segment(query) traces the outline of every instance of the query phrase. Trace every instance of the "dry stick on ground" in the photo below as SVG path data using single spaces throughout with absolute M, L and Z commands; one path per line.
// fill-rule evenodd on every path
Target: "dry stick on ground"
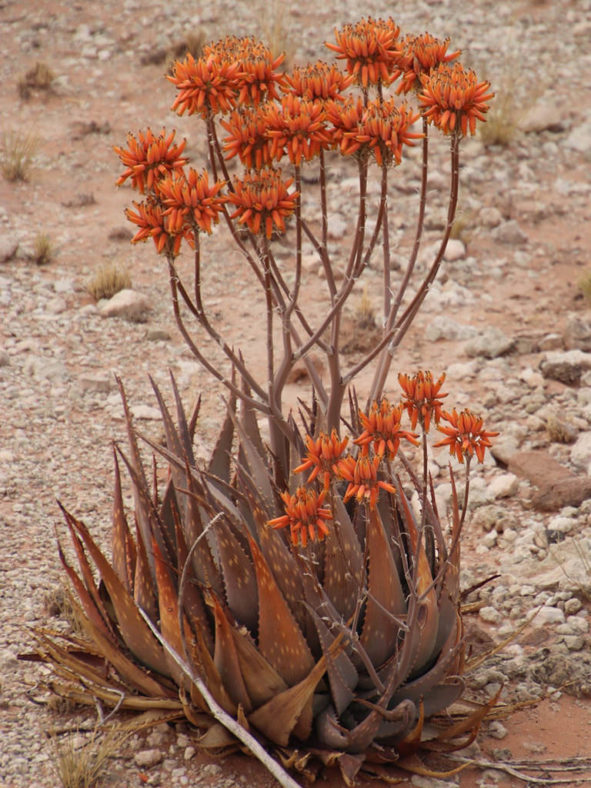
M 484 769 L 491 769 L 504 772 L 520 780 L 529 784 L 540 785 L 561 785 L 588 783 L 590 778 L 584 777 L 576 778 L 572 777 L 564 778 L 550 778 L 536 777 L 522 772 L 517 769 L 510 763 L 481 760 L 476 760 L 452 754 L 446 755 L 450 760 L 475 766 Z M 542 766 L 536 767 L 534 764 L 521 767 L 536 770 L 544 770 L 548 767 Z M 560 771 L 560 767 L 554 767 L 552 771 Z M 569 766 L 563 771 L 570 771 L 573 769 Z

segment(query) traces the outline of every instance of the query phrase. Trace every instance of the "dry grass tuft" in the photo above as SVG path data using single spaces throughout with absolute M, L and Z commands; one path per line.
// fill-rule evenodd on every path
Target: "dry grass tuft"
M 521 113 L 517 108 L 516 96 L 508 81 L 498 89 L 486 117 L 486 122 L 480 125 L 480 136 L 484 146 L 498 145 L 506 147 L 514 140 L 518 132 L 518 125 Z
M 374 309 L 368 294 L 368 289 L 365 287 L 361 298 L 355 311 L 355 321 L 360 328 L 376 328 L 377 326 Z
M 581 278 L 578 282 L 578 287 L 581 292 L 588 303 L 591 304 L 591 271 L 589 271 L 581 277 Z
M 296 45 L 290 31 L 287 27 L 285 19 L 285 13 L 289 6 L 279 0 L 261 3 L 258 9 L 262 34 L 261 38 L 267 45 L 275 57 L 285 52 L 285 59 L 279 68 L 288 72 L 292 67 L 296 49 Z
M 19 96 L 24 100 L 28 100 L 34 91 L 48 93 L 52 91 L 55 78 L 54 72 L 44 62 L 37 62 L 32 68 L 19 78 L 17 85 Z
M 53 259 L 55 255 L 55 250 L 52 242 L 49 236 L 44 233 L 40 233 L 35 237 L 33 252 L 33 259 L 36 264 L 40 266 L 49 264 Z
M 70 737 L 64 742 L 59 741 L 57 734 L 53 732 L 52 737 L 55 752 L 55 768 L 62 788 L 96 788 L 99 780 L 105 775 L 109 759 L 118 753 L 122 744 L 131 734 L 112 728 L 100 735 L 96 728 L 90 735 L 89 739 L 80 746 L 80 734 Z
M 89 294 L 97 301 L 104 299 L 109 299 L 121 290 L 126 289 L 131 287 L 131 279 L 128 272 L 122 269 L 115 263 L 107 263 L 100 267 L 88 283 L 86 287 Z
M 32 134 L 23 135 L 16 132 L 8 132 L 3 135 L 1 143 L 0 156 L 0 169 L 5 179 L 11 182 L 29 180 L 31 165 L 39 144 L 38 138 Z

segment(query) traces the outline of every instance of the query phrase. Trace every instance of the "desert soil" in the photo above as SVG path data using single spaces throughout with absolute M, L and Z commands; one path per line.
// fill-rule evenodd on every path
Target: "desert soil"
M 335 27 L 357 19 L 357 2 L 295 3 L 105 0 L 100 3 L 4 0 L 0 4 L 0 102 L 4 152 L 14 137 L 36 136 L 38 144 L 27 182 L 0 181 L 0 787 L 57 787 L 55 741 L 80 749 L 97 719 L 96 709 L 69 713 L 46 700 L 44 668 L 17 658 L 33 648 L 31 628 L 65 626 L 59 601 L 63 582 L 54 536 L 65 536 L 56 498 L 84 520 L 102 543 L 109 540 L 112 442 L 126 439 L 115 375 L 121 376 L 142 431 L 159 440 L 161 434 L 148 374 L 167 392 L 172 369 L 188 406 L 200 391 L 203 399 L 198 442 L 204 457 L 223 412 L 221 395 L 185 348 L 174 324 L 164 266 L 152 246 L 132 246 L 123 211 L 134 195 L 128 187 L 114 187 L 121 168 L 113 149 L 130 130 L 176 128 L 198 168 L 205 165 L 205 141 L 198 121 L 170 114 L 174 88 L 162 78 L 174 47 L 194 35 L 256 34 L 286 46 L 294 63 L 329 56 L 323 46 Z M 404 31 L 449 36 L 466 63 L 492 82 L 497 98 L 495 128 L 507 123 L 502 144 L 485 145 L 479 136 L 463 141 L 459 216 L 454 241 L 440 277 L 395 361 L 387 392 L 397 398 L 396 372 L 428 368 L 447 372 L 448 403 L 482 412 L 490 428 L 500 431 L 496 453 L 477 471 L 463 554 L 465 589 L 498 572 L 498 577 L 468 597 L 467 638 L 474 654 L 498 644 L 537 610 L 539 616 L 499 654 L 472 673 L 469 692 L 480 701 L 504 684 L 502 702 L 531 704 L 500 720 L 486 722 L 467 755 L 481 762 L 506 763 L 541 780 L 561 778 L 563 786 L 591 780 L 591 668 L 589 627 L 591 546 L 591 332 L 589 304 L 579 283 L 591 274 L 590 185 L 591 139 L 591 3 L 587 0 L 429 0 L 396 5 L 368 0 L 362 13 L 379 17 L 393 13 Z M 274 783 L 262 768 L 240 755 L 218 762 L 196 753 L 194 734 L 186 725 L 164 725 L 129 740 L 107 764 L 104 785 L 270 786 Z M 217 327 L 242 348 L 256 371 L 264 372 L 257 294 L 226 234 L 216 231 L 206 258 L 207 303 Z M 143 322 L 104 317 L 86 287 L 104 263 L 117 263 L 150 305 Z M 419 160 L 414 150 L 393 177 L 392 205 L 394 280 L 407 253 L 416 215 Z M 332 250 L 345 256 L 350 240 L 353 168 L 335 155 L 330 185 Z M 445 141 L 436 139 L 420 270 L 425 270 L 443 225 L 448 167 Z M 371 342 L 358 326 L 362 300 L 379 316 L 382 280 L 377 259 L 364 276 L 347 317 L 351 338 Z M 480 765 L 449 779 L 458 786 L 516 785 L 528 780 Z M 48 65 L 55 77 L 49 91 L 32 87 L 27 98 L 19 94 L 18 82 L 37 63 Z M 312 315 L 323 314 L 322 281 L 307 249 L 307 301 Z M 450 502 L 446 455 L 440 451 L 431 466 L 442 510 Z M 552 499 L 553 460 L 571 475 L 566 497 Z M 40 234 L 50 238 L 54 253 L 48 265 L 35 262 L 35 244 Z M 551 478 L 534 477 L 520 453 L 534 450 Z M 291 402 L 306 391 L 306 379 L 288 385 Z M 224 364 L 218 349 L 196 334 L 216 364 Z M 413 776 L 413 786 L 438 786 L 433 777 Z M 363 393 L 370 378 L 362 375 L 357 385 Z

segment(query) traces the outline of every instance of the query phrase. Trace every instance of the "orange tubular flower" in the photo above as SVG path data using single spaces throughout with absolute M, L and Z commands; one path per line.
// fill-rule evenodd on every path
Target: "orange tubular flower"
M 224 151 L 228 160 L 238 155 L 242 163 L 249 169 L 259 169 L 272 164 L 271 143 L 266 134 L 266 121 L 258 108 L 232 112 L 228 121 L 221 121 L 222 126 L 229 132 L 224 141 Z
M 284 88 L 285 92 L 292 93 L 300 98 L 312 101 L 317 100 L 325 101 L 330 100 L 339 101 L 343 99 L 342 93 L 354 82 L 354 76 L 345 74 L 334 65 L 329 65 L 321 60 L 305 67 L 295 67 L 292 73 L 285 78 L 286 84 Z
M 187 217 L 191 217 L 199 229 L 208 233 L 212 233 L 212 223 L 219 222 L 219 214 L 228 198 L 218 193 L 224 188 L 224 182 L 218 180 L 213 186 L 209 186 L 207 170 L 199 173 L 190 167 L 187 174 L 181 173 L 177 176 L 169 176 L 160 183 L 159 190 L 159 195 L 166 208 L 162 215 L 168 218 L 168 230 L 174 232 L 180 232 Z
M 175 170 L 183 167 L 188 159 L 180 157 L 186 145 L 186 139 L 177 145 L 172 145 L 175 135 L 174 129 L 167 137 L 164 128 L 158 137 L 155 137 L 149 127 L 145 133 L 140 131 L 137 138 L 130 132 L 127 137 L 127 149 L 115 146 L 114 150 L 126 168 L 123 174 L 116 180 L 117 186 L 123 184 L 127 178 L 131 178 L 132 186 L 143 193 L 147 190 L 157 190 L 159 180 Z
M 443 412 L 440 417 L 450 423 L 450 427 L 439 426 L 438 429 L 448 437 L 434 444 L 435 447 L 442 446 L 449 446 L 450 454 L 455 455 L 460 462 L 464 462 L 464 457 L 472 457 L 475 453 L 479 462 L 484 462 L 485 449 L 491 446 L 490 438 L 497 436 L 499 432 L 487 431 L 483 430 L 483 419 L 474 415 L 470 410 L 466 409 L 459 414 L 454 409 L 451 413 Z
M 375 401 L 368 415 L 359 411 L 359 417 L 364 430 L 353 442 L 362 448 L 362 455 L 367 455 L 372 442 L 377 456 L 383 457 L 387 450 L 388 459 L 392 460 L 396 455 L 402 439 L 406 440 L 414 445 L 418 445 L 417 435 L 413 433 L 400 429 L 403 408 L 401 404 L 395 406 L 391 405 L 387 399 L 383 398 L 379 404 Z
M 396 43 L 400 30 L 391 18 L 385 20 L 379 19 L 375 20 L 370 18 L 360 20 L 356 25 L 346 25 L 339 31 L 335 30 L 336 45 L 326 42 L 327 47 L 337 53 L 337 58 L 347 60 L 347 71 L 354 76 L 357 82 L 365 89 L 371 84 L 389 84 L 391 80 L 391 70 L 399 53 Z
M 270 240 L 275 227 L 278 232 L 285 232 L 285 218 L 294 213 L 298 192 L 287 192 L 294 179 L 281 180 L 281 171 L 268 170 L 246 175 L 243 179 L 235 179 L 234 183 L 235 191 L 228 195 L 228 201 L 238 206 L 230 218 L 238 218 L 239 224 L 245 224 L 254 235 L 263 231 Z
M 422 133 L 414 133 L 409 130 L 419 117 L 419 114 L 414 112 L 405 105 L 397 107 L 393 99 L 382 102 L 378 100 L 372 101 L 365 107 L 358 127 L 350 131 L 344 131 L 342 135 L 341 152 L 347 156 L 357 152 L 363 146 L 373 153 L 378 164 L 389 163 L 393 160 L 398 164 L 402 163 L 402 145 L 415 146 L 413 140 L 424 137 Z
M 238 80 L 240 68 L 238 63 L 220 59 L 212 55 L 204 55 L 197 60 L 189 53 L 184 61 L 176 61 L 173 74 L 166 77 L 177 87 L 179 92 L 171 108 L 181 116 L 186 112 L 190 115 L 198 113 L 203 117 L 229 111 L 234 107 L 239 90 Z
M 441 400 L 448 395 L 440 391 L 446 377 L 445 372 L 434 382 L 431 372 L 418 371 L 413 377 L 400 373 L 398 379 L 405 396 L 401 407 L 406 409 L 411 420 L 411 429 L 415 429 L 418 421 L 426 433 L 429 431 L 431 417 L 438 424 L 442 414 L 441 410 L 442 406 Z
M 294 469 L 294 473 L 304 472 L 312 468 L 312 472 L 308 478 L 307 483 L 314 481 L 318 475 L 322 474 L 324 489 L 328 490 L 334 465 L 341 456 L 348 442 L 348 436 L 341 440 L 334 428 L 330 436 L 322 432 L 315 441 L 309 434 L 305 440 L 307 453 L 301 464 Z
M 280 495 L 284 503 L 285 515 L 269 520 L 266 525 L 276 529 L 284 528 L 289 525 L 292 544 L 296 547 L 300 540 L 303 547 L 307 546 L 308 538 L 312 541 L 322 541 L 329 531 L 325 521 L 333 519 L 331 509 L 322 507 L 326 494 L 326 490 L 318 493 L 314 490 L 303 487 L 299 487 L 293 495 L 286 491 Z
M 346 134 L 355 133 L 360 126 L 364 111 L 363 100 L 359 97 L 355 97 L 349 96 L 344 102 L 328 101 L 325 107 L 327 119 L 333 126 L 331 133 L 334 143 L 340 147 L 341 153 L 346 156 L 350 142 L 350 137 L 345 137 Z
M 424 116 L 445 133 L 451 133 L 458 129 L 464 137 L 469 129 L 471 134 L 475 133 L 477 120 L 485 121 L 484 113 L 488 111 L 488 102 L 495 94 L 490 92 L 490 83 L 486 81 L 479 82 L 475 72 L 464 69 L 461 63 L 457 62 L 452 66 L 442 64 L 428 74 L 421 75 L 422 91 L 419 96 Z
M 140 228 L 132 240 L 132 243 L 144 241 L 152 236 L 158 252 L 168 251 L 175 256 L 179 253 L 181 242 L 183 237 L 187 239 L 192 246 L 193 244 L 192 234 L 188 228 L 178 231 L 174 231 L 169 227 L 167 219 L 164 215 L 161 206 L 152 200 L 140 203 L 134 202 L 133 204 L 137 210 L 136 212 L 129 208 L 125 211 L 128 220 L 135 224 Z
M 326 116 L 322 102 L 308 101 L 291 94 L 285 94 L 280 105 L 271 102 L 264 107 L 264 121 L 267 128 L 266 134 L 271 142 L 271 155 L 278 160 L 286 153 L 293 164 L 300 166 L 302 159 L 309 161 L 323 149 L 332 145 L 332 138 L 326 126 Z
M 285 58 L 285 54 L 274 57 L 269 48 L 261 42 L 252 37 L 239 38 L 234 36 L 229 36 L 214 44 L 206 46 L 204 50 L 204 56 L 214 55 L 219 62 L 237 64 L 239 68 L 237 83 L 238 94 L 236 102 L 242 106 L 249 104 L 256 106 L 265 101 L 277 99 L 279 95 L 279 90 L 284 84 L 285 76 L 277 70 Z
M 378 480 L 378 471 L 382 457 L 377 455 L 372 458 L 365 454 L 361 454 L 357 459 L 351 456 L 341 459 L 337 464 L 336 469 L 338 476 L 349 482 L 349 484 L 342 501 L 346 501 L 355 496 L 359 502 L 364 499 L 368 500 L 370 508 L 374 509 L 376 505 L 380 488 L 394 494 L 396 489 L 390 484 L 384 481 Z
M 450 39 L 440 40 L 427 33 L 418 36 L 408 35 L 401 40 L 401 52 L 397 60 L 397 67 L 392 75 L 393 81 L 401 76 L 401 82 L 396 91 L 397 94 L 409 92 L 420 87 L 420 79 L 422 74 L 428 73 L 439 64 L 449 62 L 454 59 L 460 54 L 459 50 L 447 54 Z

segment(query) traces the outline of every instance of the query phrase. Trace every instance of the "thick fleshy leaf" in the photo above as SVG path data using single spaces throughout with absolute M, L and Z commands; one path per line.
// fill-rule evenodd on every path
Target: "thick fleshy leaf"
M 234 420 L 228 411 L 227 413 L 209 461 L 208 466 L 208 473 L 219 478 L 224 482 L 229 483 L 231 470 L 231 454 L 234 435 Z M 235 414 L 235 397 L 233 397 L 227 405 L 227 409 L 233 414 Z
M 307 676 L 314 666 L 314 660 L 306 641 L 260 549 L 253 539 L 249 539 L 256 575 L 259 603 L 258 648 L 262 655 L 266 658 L 288 685 L 292 686 Z
M 402 512 L 406 529 L 409 536 L 411 554 L 416 558 L 416 565 L 412 579 L 413 587 L 410 592 L 416 595 L 420 600 L 421 615 L 422 619 L 420 644 L 414 659 L 413 674 L 417 674 L 423 666 L 433 659 L 439 624 L 439 618 L 438 599 L 423 542 L 420 536 L 416 522 L 403 490 L 400 489 L 398 497 L 402 505 Z
M 240 661 L 232 631 L 232 627 L 227 618 L 226 614 L 218 600 L 214 597 L 215 635 L 215 645 L 214 662 L 226 689 L 236 705 L 241 705 L 247 712 L 251 711 L 253 705 L 247 691 L 241 669 Z
M 151 620 L 156 620 L 157 616 L 157 602 L 156 597 L 155 574 L 153 579 L 149 568 L 147 551 L 136 520 L 136 557 L 133 590 L 133 597 L 136 604 L 149 616 Z
M 335 656 L 331 647 L 334 643 L 336 638 L 331 632 L 315 610 L 309 610 L 315 624 L 323 655 L 326 657 L 326 664 L 333 704 L 338 715 L 342 713 L 354 698 L 354 690 L 357 685 L 359 677 L 356 668 L 343 649 Z
M 221 520 L 216 527 L 217 543 L 220 563 L 222 568 L 227 603 L 234 616 L 252 632 L 256 631 L 257 622 L 258 600 L 257 585 L 253 566 L 251 561 L 244 551 L 228 524 Z
M 242 627 L 239 631 L 233 626 L 231 631 L 245 686 L 255 708 L 259 707 L 276 695 L 287 689 L 287 684 L 258 650 L 250 635 Z
M 131 452 L 131 466 L 139 483 L 133 485 L 133 492 L 137 524 L 144 543 L 148 547 L 147 554 L 148 564 L 153 581 L 155 579 L 154 561 L 151 551 L 151 533 L 149 511 L 144 498 L 141 493 L 142 489 L 147 490 L 147 482 L 137 442 L 136 433 L 133 426 L 132 419 L 125 392 L 121 379 L 116 375 L 116 379 L 123 405 L 129 445 Z
M 363 564 L 363 558 L 360 546 L 348 513 L 339 495 L 335 495 L 331 502 L 334 509 L 334 519 L 329 528 L 329 532 L 325 540 L 323 586 L 330 599 L 345 621 L 349 620 L 355 609 L 360 586 Z
M 139 660 L 160 673 L 167 675 L 168 669 L 162 648 L 153 636 L 138 610 L 134 601 L 129 594 L 113 569 L 93 540 L 85 525 L 64 510 L 67 521 L 75 529 L 95 564 L 105 584 L 112 602 L 122 636 L 129 648 Z
M 360 642 L 376 667 L 382 665 L 393 653 L 398 639 L 399 627 L 397 622 L 406 611 L 406 604 L 392 552 L 384 531 L 380 516 L 376 509 L 370 509 L 366 536 L 369 568 L 368 593 Z
M 158 593 L 160 631 L 165 641 L 175 650 L 177 654 L 182 655 L 184 650 L 178 620 L 178 597 L 176 585 L 172 580 L 168 569 L 156 540 L 153 540 L 152 546 L 155 560 L 156 578 Z M 170 673 L 179 687 L 183 687 L 187 681 L 184 673 L 165 649 L 165 655 Z
M 113 451 L 114 467 L 114 489 L 112 523 L 112 560 L 114 569 L 129 593 L 133 595 L 133 587 L 136 557 L 135 544 L 131 535 L 125 514 L 122 495 L 120 470 L 115 447 Z
M 280 746 L 287 746 L 292 732 L 302 740 L 308 738 L 311 732 L 312 722 L 312 698 L 315 688 L 325 672 L 325 660 L 323 656 L 303 680 L 279 694 L 275 696 L 264 705 L 248 716 L 249 723 L 264 734 L 269 739 Z

